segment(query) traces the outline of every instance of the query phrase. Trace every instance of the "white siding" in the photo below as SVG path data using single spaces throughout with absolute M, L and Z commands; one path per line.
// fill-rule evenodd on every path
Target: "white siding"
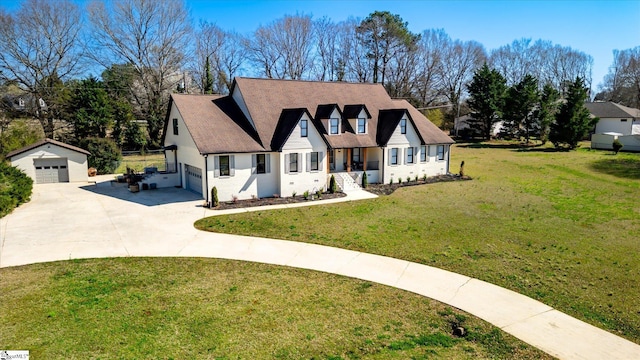
M 233 100 L 234 100 L 254 128 L 255 130 L 256 126 L 251 117 L 245 102 L 241 92 L 238 86 L 236 86 L 232 95 Z
M 12 165 L 22 170 L 35 181 L 36 177 L 34 162 L 35 159 L 45 159 L 66 158 L 69 177 L 69 182 L 84 182 L 88 181 L 88 165 L 86 155 L 69 149 L 52 144 L 47 143 L 38 147 L 14 156 L 10 159 Z
M 211 193 L 211 189 L 215 186 L 217 189 L 219 201 L 231 201 L 235 197 L 241 200 L 250 199 L 254 196 L 261 197 L 271 197 L 275 194 L 279 194 L 278 187 L 279 172 L 278 159 L 279 153 L 263 153 L 269 158 L 268 163 L 269 163 L 268 172 L 264 174 L 257 174 L 255 171 L 253 157 L 256 153 L 244 153 L 242 154 L 221 154 L 209 155 L 207 159 L 208 164 L 207 175 L 209 179 L 208 190 L 209 198 Z M 233 156 L 233 170 L 230 176 L 219 176 L 216 173 L 216 156 Z
M 395 183 L 401 178 L 404 183 L 409 176 L 412 180 L 417 176 L 421 178 L 426 175 L 428 177 L 444 174 L 448 172 L 448 164 L 450 145 L 444 145 L 444 160 L 437 160 L 437 149 L 438 145 L 427 145 L 428 152 L 426 162 L 421 162 L 421 151 L 422 149 L 418 135 L 411 122 L 407 118 L 407 129 L 406 134 L 401 134 L 400 123 L 397 127 L 391 137 L 386 148 L 382 149 L 384 152 L 384 163 L 380 166 L 384 166 L 383 177 L 379 181 L 383 183 L 389 183 L 392 178 Z M 398 148 L 398 165 L 390 165 L 390 160 L 389 155 L 392 148 Z M 407 158 L 407 148 L 414 147 L 414 162 L 410 164 L 406 164 Z
M 302 118 L 308 120 L 308 137 L 302 137 L 300 133 L 300 124 L 298 123 L 285 144 L 278 160 L 280 172 L 279 187 L 279 195 L 284 196 L 291 196 L 294 191 L 299 195 L 303 194 L 307 190 L 311 192 L 326 189 L 327 165 L 328 157 L 326 144 L 314 126 L 313 127 L 310 120 L 305 113 Z M 298 172 L 292 174 L 288 170 L 289 164 L 287 163 L 288 155 L 294 153 L 299 154 L 298 165 Z M 318 171 L 310 171 L 309 166 L 309 154 L 313 152 L 319 152 L 318 167 Z M 335 116 L 339 116 L 338 111 L 334 111 Z
M 186 184 L 187 184 L 185 176 L 185 165 L 196 167 L 201 169 L 203 174 L 205 173 L 205 158 L 199 151 L 186 127 L 182 117 L 174 105 L 170 111 L 169 122 L 167 128 L 167 132 L 165 137 L 164 146 L 175 145 L 177 146 L 177 169 L 180 174 L 182 187 L 185 188 Z M 178 135 L 174 135 L 173 126 L 173 118 L 178 119 Z M 204 188 L 206 185 L 206 180 L 203 176 L 202 182 L 203 190 L 203 198 L 206 198 L 206 193 Z
M 632 135 L 632 129 L 633 119 L 630 117 L 626 118 L 626 122 L 621 121 L 622 118 L 601 118 L 596 125 L 595 134 L 601 134 L 610 132 L 619 133 L 623 135 Z

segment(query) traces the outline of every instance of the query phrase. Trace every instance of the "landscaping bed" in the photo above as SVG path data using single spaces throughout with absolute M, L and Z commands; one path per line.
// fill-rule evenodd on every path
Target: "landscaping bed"
M 310 194 L 306 200 L 303 195 L 299 195 L 292 197 L 272 197 L 260 198 L 222 202 L 221 201 L 217 207 L 212 208 L 212 210 L 221 210 L 241 208 L 255 207 L 271 205 L 278 205 L 305 202 L 311 202 L 343 197 L 347 195 L 342 192 L 337 192 L 335 193 L 323 193 L 319 199 L 316 194 Z
M 413 186 L 433 183 L 442 182 L 446 182 L 464 180 L 471 180 L 471 177 L 465 175 L 461 176 L 456 174 L 447 174 L 445 175 L 441 175 L 425 178 L 427 179 L 420 179 L 416 181 L 412 181 L 399 183 L 387 184 L 369 184 L 365 190 L 369 192 L 373 193 L 377 195 L 389 195 L 397 189 L 401 187 Z

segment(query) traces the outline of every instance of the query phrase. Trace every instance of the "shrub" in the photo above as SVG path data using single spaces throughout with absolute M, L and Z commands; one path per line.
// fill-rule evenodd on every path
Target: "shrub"
M 216 207 L 219 206 L 219 202 L 217 188 L 214 186 L 211 191 L 212 205 L 212 207 Z
M 426 182 L 427 180 L 427 175 L 425 174 L 423 174 L 422 179 L 422 181 Z
M 408 184 L 411 180 L 411 177 L 409 176 L 407 176 L 406 181 Z
M 389 184 L 392 185 L 394 181 L 393 178 L 390 178 L 390 180 Z
M 398 184 L 401 184 L 402 183 L 402 179 L 400 176 L 398 179 Z
M 0 164 L 0 218 L 8 214 L 16 207 L 29 200 L 32 193 L 33 184 L 33 180 L 20 170 L 11 166 L 7 163 L 2 161 Z
M 622 149 L 623 145 L 619 140 L 619 139 L 615 138 L 612 144 L 613 149 L 616 155 L 621 149 Z
M 417 182 L 418 182 L 419 178 L 418 175 L 415 175 L 414 181 Z
M 368 184 L 368 182 L 367 173 L 365 172 L 363 173 L 362 182 L 362 186 L 363 188 L 367 188 Z
M 295 197 L 297 194 L 297 192 L 295 191 L 292 192 L 292 197 Z
M 118 165 L 118 161 L 122 159 L 121 153 L 116 144 L 113 140 L 105 138 L 89 138 L 81 140 L 80 147 L 87 150 L 92 154 L 88 156 L 88 166 L 96 168 L 99 174 L 109 174 L 114 172 Z
M 323 191 L 320 190 L 316 191 L 316 195 L 318 199 L 321 199 L 322 197 L 322 192 Z
M 303 197 L 306 200 L 308 200 L 309 196 L 309 192 L 307 189 L 305 192 L 304 190 Z
M 336 182 L 335 177 L 334 175 L 331 175 L 329 188 L 329 192 L 332 194 L 336 193 L 337 191 L 337 186 Z

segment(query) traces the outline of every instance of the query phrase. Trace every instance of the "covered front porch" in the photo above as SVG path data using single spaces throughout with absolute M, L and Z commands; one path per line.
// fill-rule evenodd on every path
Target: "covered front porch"
M 346 148 L 330 149 L 328 153 L 327 172 L 330 174 L 347 174 L 357 185 L 361 186 L 363 173 L 367 172 L 367 179 L 368 183 L 377 183 L 379 178 L 379 173 L 382 163 L 382 149 L 375 147 L 356 147 L 354 148 Z M 345 183 L 349 180 L 345 178 Z

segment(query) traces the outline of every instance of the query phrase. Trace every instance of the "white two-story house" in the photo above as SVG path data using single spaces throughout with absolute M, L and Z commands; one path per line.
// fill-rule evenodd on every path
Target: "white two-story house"
M 334 175 L 339 185 L 344 188 L 362 183 L 362 175 L 366 172 L 369 183 L 388 182 L 402 179 L 445 174 L 449 172 L 449 149 L 453 141 L 405 100 L 392 100 L 380 84 L 235 78 L 230 95 L 171 95 L 163 139 L 168 170 L 173 170 L 178 174 L 174 184 L 201 194 L 206 201 L 211 201 L 211 190 L 216 187 L 220 201 L 278 196 L 288 196 L 327 189 L 330 177 Z

